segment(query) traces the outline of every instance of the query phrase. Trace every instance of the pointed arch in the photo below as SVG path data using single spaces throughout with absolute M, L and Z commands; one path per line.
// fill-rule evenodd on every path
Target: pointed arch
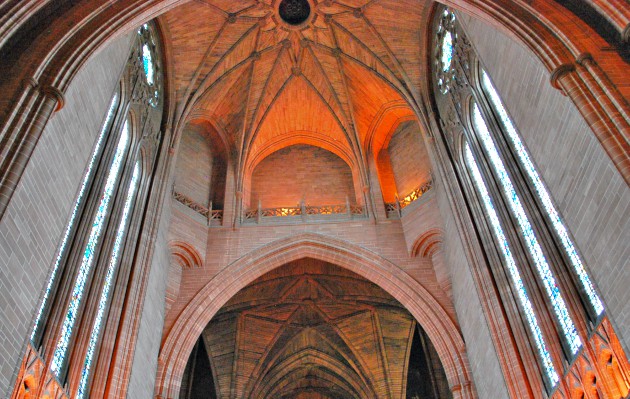
M 240 290 L 262 275 L 289 262 L 308 257 L 332 263 L 355 273 L 378 285 L 405 306 L 423 328 L 435 346 L 444 367 L 451 389 L 459 389 L 463 398 L 475 398 L 463 339 L 457 327 L 446 312 L 424 287 L 392 262 L 368 250 L 341 240 L 311 233 L 306 233 L 275 241 L 240 258 L 225 268 L 206 285 L 188 304 L 164 339 L 159 359 L 156 394 L 167 398 L 177 394 L 188 357 L 199 335 L 207 324 L 226 302 Z

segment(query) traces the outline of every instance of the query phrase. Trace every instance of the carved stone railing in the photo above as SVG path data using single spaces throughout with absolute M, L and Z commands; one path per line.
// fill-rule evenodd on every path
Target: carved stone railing
M 389 218 L 400 218 L 402 215 L 402 210 L 409 205 L 423 196 L 427 192 L 432 188 L 434 182 L 430 181 L 423 184 L 413 190 L 408 194 L 401 199 L 397 195 L 394 202 L 386 203 L 385 204 L 387 216 Z
M 347 200 L 346 204 L 322 205 L 307 205 L 302 201 L 298 206 L 290 207 L 262 208 L 260 204 L 258 208 L 246 210 L 243 214 L 242 224 L 278 222 L 303 222 L 335 219 L 336 220 L 344 220 L 366 218 L 368 213 L 363 205 L 351 204 Z
M 173 189 L 172 195 L 175 200 L 186 206 L 201 215 L 205 217 L 208 222 L 208 226 L 217 226 L 222 225 L 223 214 L 223 210 L 213 210 L 211 202 L 209 208 L 202 205 L 196 202 L 183 194 L 177 192 Z

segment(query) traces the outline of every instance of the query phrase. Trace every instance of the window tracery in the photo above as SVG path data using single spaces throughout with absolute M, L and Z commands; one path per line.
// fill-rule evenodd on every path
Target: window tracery
M 435 52 L 435 62 L 438 86 L 442 93 L 448 92 L 455 77 L 452 65 L 455 47 L 458 37 L 454 28 L 455 18 L 455 14 L 448 9 L 444 9 L 441 15 L 440 21 L 437 30 L 437 41 L 438 45 Z
M 145 79 L 149 87 L 149 102 L 154 108 L 159 104 L 159 97 L 158 83 L 155 78 L 159 78 L 159 66 L 156 62 L 157 59 L 155 39 L 151 27 L 147 24 L 143 24 L 138 31 L 141 42 L 141 48 L 140 55 Z

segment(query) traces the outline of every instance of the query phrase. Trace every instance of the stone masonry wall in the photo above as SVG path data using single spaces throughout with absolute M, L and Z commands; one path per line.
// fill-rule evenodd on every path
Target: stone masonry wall
M 38 144 L 0 224 L 0 398 L 8 397 L 25 350 L 25 346 L 62 237 L 98 134 L 105 118 L 110 101 L 128 57 L 133 34 L 115 41 L 91 58 L 76 76 L 65 94 L 66 103 L 63 109 L 54 114 L 43 132 Z
M 431 171 L 430 164 L 426 150 L 422 142 L 421 133 L 416 121 L 408 121 L 401 124 L 393 135 L 389 144 L 388 149 L 399 197 L 402 198 L 423 183 L 429 181 Z
M 257 207 L 260 199 L 263 208 L 287 206 L 296 206 L 302 198 L 309 205 L 345 204 L 347 195 L 351 203 L 355 203 L 355 191 L 350 167 L 339 157 L 328 151 L 317 147 L 305 145 L 296 145 L 278 151 L 268 157 L 258 164 L 252 174 L 251 193 L 251 207 Z
M 630 287 L 630 247 L 627 242 L 630 235 L 630 190 L 573 103 L 550 85 L 549 74 L 544 67 L 526 48 L 482 22 L 462 15 L 460 19 L 514 122 L 535 164 L 585 261 L 588 270 L 603 298 L 609 316 L 625 348 L 626 353 L 630 353 Z

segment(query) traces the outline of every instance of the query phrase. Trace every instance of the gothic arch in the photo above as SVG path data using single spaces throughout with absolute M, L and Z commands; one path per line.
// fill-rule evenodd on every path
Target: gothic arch
M 431 258 L 435 253 L 439 251 L 442 245 L 443 241 L 443 233 L 440 229 L 434 228 L 427 231 L 418 237 L 412 246 L 411 255 L 413 257 L 419 256 L 423 258 Z
M 169 243 L 171 254 L 173 261 L 183 268 L 192 268 L 201 267 L 203 263 L 201 256 L 197 250 L 191 245 L 185 242 L 177 240 Z
M 471 384 L 471 378 L 463 340 L 458 329 L 446 312 L 423 286 L 393 263 L 368 250 L 358 247 L 347 242 L 311 233 L 305 233 L 297 236 L 281 239 L 256 250 L 242 257 L 226 267 L 216 276 L 193 298 L 182 312 L 164 340 L 158 362 L 156 394 L 166 398 L 176 397 L 188 356 L 205 326 L 227 301 L 240 290 L 262 275 L 289 262 L 308 257 L 332 263 L 356 273 L 378 285 L 405 306 L 427 333 L 435 347 L 443 364 L 451 389 L 460 392 L 460 398 L 472 398 L 477 397 Z

